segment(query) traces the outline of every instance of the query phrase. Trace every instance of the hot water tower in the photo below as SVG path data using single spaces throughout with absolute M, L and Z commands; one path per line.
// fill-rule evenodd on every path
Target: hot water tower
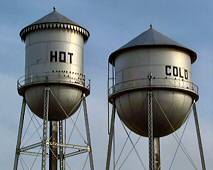
M 106 170 L 110 170 L 111 151 L 114 134 L 115 113 L 117 112 L 120 119 L 130 130 L 139 135 L 149 138 L 149 170 L 160 170 L 160 137 L 168 135 L 179 129 L 189 116 L 189 111 L 193 105 L 195 117 L 196 117 L 195 104 L 199 97 L 198 94 L 198 87 L 193 83 L 191 66 L 196 60 L 197 56 L 195 52 L 172 40 L 154 29 L 150 25 L 150 28 L 114 52 L 109 57 L 109 67 L 111 64 L 111 71 L 109 68 L 108 77 L 110 83 L 110 80 L 112 85 L 108 84 L 109 90 L 108 95 L 108 99 L 112 106 L 111 124 L 110 128 L 108 149 L 106 166 Z M 196 122 L 199 142 L 201 150 L 201 156 L 203 169 L 205 169 L 204 159 L 203 154 L 197 119 Z
M 68 154 L 64 152 L 66 147 L 71 147 L 77 149 L 77 152 L 73 153 L 69 153 L 69 155 L 75 155 L 87 152 L 89 153 L 90 167 L 94 170 L 93 163 L 88 118 L 85 98 L 90 94 L 90 85 L 85 76 L 84 71 L 84 45 L 89 37 L 89 33 L 86 29 L 57 12 L 54 7 L 53 12 L 52 12 L 22 29 L 20 33 L 20 37 L 25 44 L 25 74 L 22 78 L 18 80 L 18 92 L 23 98 L 22 109 L 19 126 L 19 130 L 15 157 L 14 170 L 18 168 L 19 155 L 24 152 L 30 151 L 30 149 L 37 147 L 42 147 L 42 160 L 41 165 L 42 169 L 46 169 L 47 166 L 46 161 L 47 154 L 49 158 L 49 169 L 54 170 L 58 169 L 57 161 L 58 163 L 60 160 L 60 170 L 65 169 L 64 159 L 68 157 Z M 86 134 L 87 136 L 86 146 L 72 145 L 63 140 L 66 132 L 63 132 L 63 121 L 73 115 L 77 110 L 81 104 L 83 102 Z M 32 112 L 43 120 L 43 137 L 41 141 L 22 148 L 21 143 L 22 133 L 24 121 L 26 103 Z M 47 148 L 50 148 L 48 153 Z M 47 133 L 49 130 L 49 137 Z

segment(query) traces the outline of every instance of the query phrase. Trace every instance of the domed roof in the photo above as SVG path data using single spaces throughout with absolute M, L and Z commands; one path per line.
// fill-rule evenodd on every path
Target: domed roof
M 85 40 L 87 40 L 89 36 L 89 32 L 84 28 L 75 22 L 64 16 L 58 12 L 57 12 L 55 8 L 53 8 L 53 11 L 45 16 L 34 22 L 28 26 L 27 26 L 20 31 L 20 35 L 23 41 L 24 40 L 25 40 L 27 34 L 30 32 L 40 29 L 70 29 L 76 31 L 77 31 L 83 34 Z
M 185 51 L 190 55 L 192 64 L 195 60 L 196 60 L 197 56 L 195 52 L 190 49 L 189 49 L 177 42 L 173 40 L 159 32 L 152 28 L 151 24 L 150 27 L 147 31 L 146 31 L 142 33 L 136 37 L 120 48 L 111 54 L 109 58 L 109 62 L 112 64 L 113 64 L 116 56 L 121 53 L 127 50 L 132 49 L 140 48 L 159 47 L 166 47 L 179 49 Z

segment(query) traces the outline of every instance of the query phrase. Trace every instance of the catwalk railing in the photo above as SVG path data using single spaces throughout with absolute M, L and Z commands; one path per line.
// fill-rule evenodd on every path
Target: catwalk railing
M 43 73 L 45 74 L 27 75 L 23 76 L 18 79 L 17 84 L 17 88 L 20 93 L 22 93 L 23 89 L 27 88 L 26 87 L 35 85 L 40 84 L 52 84 L 50 83 L 56 84 L 60 84 L 73 85 L 78 86 L 87 90 L 88 91 L 90 91 L 90 80 L 85 78 L 85 76 L 84 75 L 78 76 L 71 76 L 67 74 L 59 73 Z
M 123 81 L 116 83 L 113 85 L 108 89 L 108 96 L 110 96 L 116 93 L 119 93 L 125 91 L 137 89 L 141 89 L 154 88 L 152 89 L 161 88 L 169 88 L 173 89 L 182 90 L 188 91 L 195 94 L 196 95 L 198 95 L 198 86 L 193 83 L 193 82 L 181 79 L 169 78 L 152 78 L 151 81 L 152 82 L 150 85 L 150 80 L 147 78 L 140 78 L 142 79 L 137 79 L 125 81 Z

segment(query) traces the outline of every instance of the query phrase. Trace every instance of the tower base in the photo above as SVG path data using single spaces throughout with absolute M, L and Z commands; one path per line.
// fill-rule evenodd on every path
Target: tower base
M 83 95 L 81 101 L 83 106 L 85 126 L 86 132 L 86 139 L 84 139 L 85 145 L 72 144 L 66 139 L 67 133 L 67 125 L 66 123 L 70 118 L 73 122 L 72 117 L 59 121 L 48 121 L 49 103 L 49 97 L 51 90 L 49 87 L 46 87 L 44 91 L 44 116 L 42 120 L 43 124 L 42 125 L 42 134 L 38 142 L 29 144 L 27 146 L 23 146 L 22 140 L 23 134 L 25 117 L 26 103 L 25 97 L 23 99 L 19 125 L 17 143 L 14 163 L 13 170 L 18 170 L 18 167 L 22 167 L 24 169 L 22 164 L 19 163 L 21 155 L 28 155 L 32 156 L 41 157 L 41 169 L 44 170 L 48 169 L 51 170 L 55 170 L 59 169 L 61 170 L 65 170 L 68 165 L 67 158 L 84 153 L 88 153 L 89 160 L 90 164 L 89 166 L 91 170 L 94 170 L 93 158 L 91 144 L 89 124 L 87 110 L 86 99 L 86 95 Z M 79 131 L 76 124 L 77 120 L 73 124 L 72 134 L 74 127 Z M 36 124 L 32 120 L 33 114 L 29 122 Z M 35 148 L 40 148 L 39 152 L 35 152 Z M 49 163 L 47 162 L 47 158 L 49 159 Z M 32 168 L 35 162 L 32 163 Z M 38 125 L 40 123 L 37 121 Z M 49 135 L 47 134 L 49 130 Z M 29 127 L 29 123 L 27 127 Z M 83 134 L 79 132 L 81 135 Z

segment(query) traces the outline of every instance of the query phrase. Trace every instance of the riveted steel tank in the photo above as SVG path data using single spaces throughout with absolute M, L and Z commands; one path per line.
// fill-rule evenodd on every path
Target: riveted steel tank
M 114 82 L 112 86 L 109 90 L 109 101 L 115 104 L 119 117 L 129 129 L 142 136 L 148 136 L 148 92 L 152 92 L 152 99 L 154 127 L 154 137 L 160 137 L 165 136 L 170 134 L 177 130 L 184 122 L 188 116 L 192 103 L 198 99 L 198 88 L 192 81 L 192 75 L 191 66 L 197 57 L 195 52 L 174 41 L 150 27 L 150 28 L 116 51 L 111 54 L 109 58 L 109 63 L 112 65 L 113 69 Z
M 54 11 L 21 30 L 20 35 L 25 44 L 25 76 L 18 81 L 18 89 L 19 93 L 26 98 L 26 102 L 33 113 L 42 118 L 43 118 L 44 92 L 45 87 L 50 87 L 50 93 L 49 114 L 48 116 L 49 120 L 62 120 L 70 116 L 78 109 L 84 94 L 89 95 L 89 85 L 86 81 L 84 73 L 83 54 L 84 48 L 84 44 L 87 40 L 89 36 L 89 32 L 84 28 L 62 15 L 54 9 Z

